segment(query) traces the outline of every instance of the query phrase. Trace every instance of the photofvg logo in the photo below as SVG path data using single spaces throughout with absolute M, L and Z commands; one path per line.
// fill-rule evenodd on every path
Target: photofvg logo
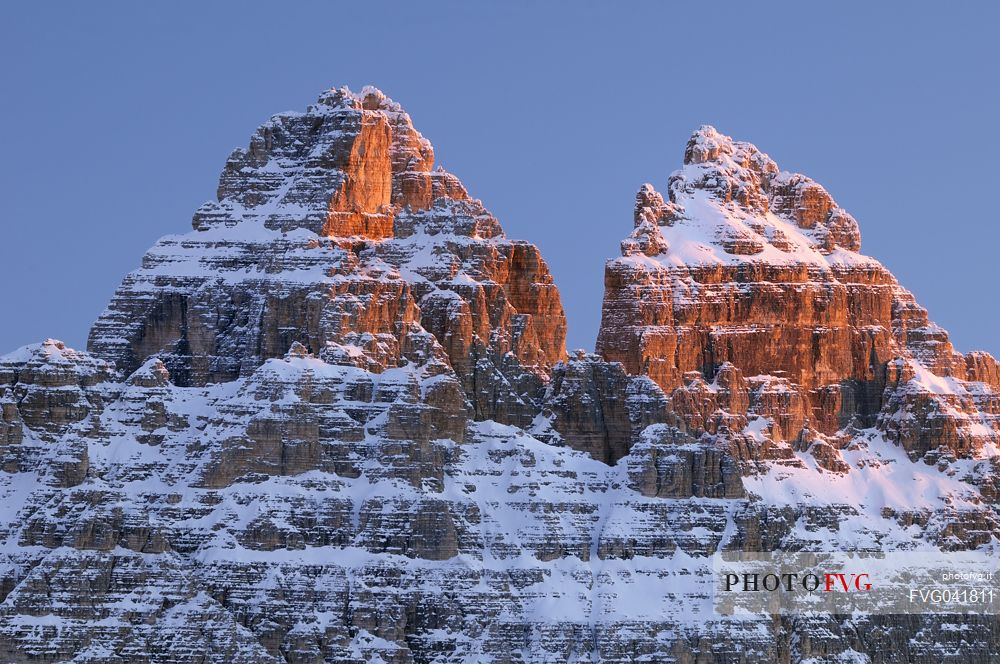
M 977 552 L 882 552 L 767 553 L 725 552 L 713 557 L 713 608 L 718 614 L 729 615 L 737 613 L 780 614 L 807 612 L 894 614 L 921 613 L 981 613 L 1000 614 L 1000 561 Z
M 792 592 L 800 590 L 807 592 L 817 592 L 822 588 L 822 592 L 837 592 L 868 591 L 872 589 L 869 573 L 822 572 L 818 574 L 810 572 L 802 574 L 787 572 L 782 574 L 753 572 L 740 574 L 734 573 L 725 574 L 723 586 L 726 592 L 736 591 L 747 592 L 775 592 L 779 591 Z

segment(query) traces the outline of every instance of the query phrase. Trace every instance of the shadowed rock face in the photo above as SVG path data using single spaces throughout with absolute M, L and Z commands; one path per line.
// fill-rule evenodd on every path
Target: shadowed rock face
M 988 353 L 961 355 L 885 268 L 861 254 L 858 226 L 817 183 L 780 171 L 763 152 L 704 127 L 694 135 L 664 197 L 648 184 L 637 195 L 633 232 L 609 265 L 598 354 L 564 353 L 565 323 L 557 289 L 535 246 L 505 238 L 496 220 L 449 174 L 433 168 L 433 152 L 398 106 L 375 89 L 328 91 L 307 112 L 276 115 L 226 161 L 217 199 L 196 212 L 192 233 L 162 238 L 124 281 L 91 332 L 89 354 L 50 340 L 0 357 L 0 660 L 16 662 L 392 662 L 796 662 L 811 658 L 897 662 L 902 654 L 927 661 L 990 662 L 1000 647 L 997 618 L 959 615 L 724 617 L 705 608 L 714 586 L 711 555 L 720 551 L 963 550 L 994 561 L 1000 532 L 997 440 L 1000 368 Z
M 418 360 L 410 336 L 429 330 L 438 342 L 430 352 L 443 352 L 460 377 L 476 418 L 526 424 L 534 417 L 551 366 L 563 357 L 566 325 L 559 294 L 536 246 L 506 239 L 498 223 L 478 200 L 470 199 L 458 179 L 433 165 L 433 150 L 400 107 L 373 88 L 356 95 L 343 88 L 326 93 L 304 113 L 278 114 L 256 131 L 247 149 L 234 150 L 220 176 L 218 201 L 207 203 L 194 214 L 194 234 L 164 237 L 145 255 L 141 269 L 127 276 L 91 332 L 88 349 L 130 374 L 154 354 L 162 359 L 177 384 L 194 386 L 230 381 L 249 374 L 268 358 L 282 357 L 295 342 L 331 362 L 352 364 L 376 372 Z

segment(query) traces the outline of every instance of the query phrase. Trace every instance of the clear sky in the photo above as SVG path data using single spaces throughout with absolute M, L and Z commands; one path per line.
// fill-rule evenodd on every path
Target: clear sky
M 552 268 L 570 320 L 568 346 L 592 349 L 600 316 L 604 264 L 630 229 L 634 193 L 645 180 L 663 189 L 692 129 L 705 122 L 767 151 L 783 169 L 806 173 L 824 185 L 861 223 L 864 252 L 881 259 L 947 329 L 959 350 L 985 349 L 999 355 L 1000 227 L 997 216 L 1000 97 L 1000 11 L 996 2 L 928 3 L 564 2 L 307 3 L 205 2 L 4 3 L 0 9 L 0 124 L 3 128 L 0 180 L 1 353 L 51 336 L 83 348 L 87 331 L 122 277 L 161 234 L 189 231 L 192 211 L 212 197 L 225 157 L 274 112 L 303 108 L 329 86 L 375 84 L 405 106 L 443 164 L 498 216 L 509 236 L 535 241 Z

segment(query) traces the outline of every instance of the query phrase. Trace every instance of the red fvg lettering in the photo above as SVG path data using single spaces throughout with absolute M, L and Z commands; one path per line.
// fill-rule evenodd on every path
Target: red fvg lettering
M 825 584 L 825 592 L 832 592 L 839 589 L 835 586 L 839 585 L 845 592 L 849 592 L 853 589 L 859 591 L 866 591 L 871 589 L 871 583 L 868 582 L 870 576 L 866 573 L 860 574 L 828 573 L 824 574 Z

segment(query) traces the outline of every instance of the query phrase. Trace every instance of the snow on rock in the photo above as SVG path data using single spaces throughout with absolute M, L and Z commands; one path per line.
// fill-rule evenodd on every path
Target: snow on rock
M 456 177 L 434 166 L 434 151 L 397 104 L 373 87 L 356 94 L 344 88 L 327 91 L 306 112 L 275 115 L 254 134 L 248 148 L 233 151 L 219 180 L 218 197 L 195 212 L 193 233 L 163 237 L 144 257 L 141 268 L 127 276 L 92 330 L 87 348 L 129 374 L 154 354 L 162 359 L 177 384 L 191 386 L 231 380 L 249 374 L 268 358 L 282 357 L 294 342 L 333 362 L 354 364 L 376 372 L 439 354 L 456 369 L 476 416 L 526 424 L 534 418 L 550 367 L 564 356 L 565 320 L 558 292 L 536 246 L 506 239 L 499 224 L 478 199 L 471 199 Z
M 217 199 L 196 212 L 192 233 L 163 237 L 124 281 L 92 331 L 87 353 L 51 340 L 0 356 L 0 654 L 4 660 L 123 662 L 706 661 L 889 660 L 904 647 L 930 661 L 986 662 L 999 646 L 995 619 L 972 616 L 720 616 L 713 611 L 713 555 L 721 551 L 957 551 L 994 557 L 999 523 L 997 363 L 985 353 L 962 356 L 885 268 L 861 254 L 857 225 L 817 183 L 781 172 L 763 152 L 704 127 L 693 136 L 665 197 L 646 184 L 636 198 L 635 230 L 609 266 L 598 354 L 563 352 L 565 325 L 557 289 L 535 246 L 505 239 L 497 221 L 449 174 L 433 168 L 433 151 L 399 106 L 375 88 L 330 90 L 305 112 L 276 115 L 226 161 Z

